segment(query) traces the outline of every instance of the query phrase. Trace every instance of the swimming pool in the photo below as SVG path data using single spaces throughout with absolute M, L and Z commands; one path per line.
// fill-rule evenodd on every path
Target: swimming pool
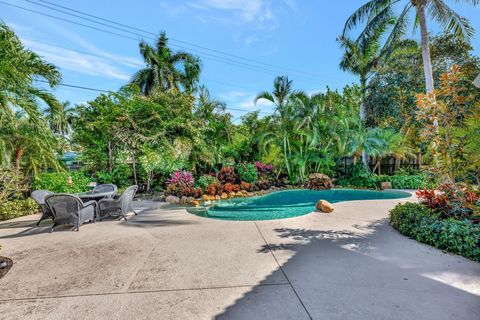
M 279 191 L 262 196 L 247 198 L 237 198 L 215 202 L 211 204 L 198 207 L 187 208 L 187 211 L 198 216 L 226 220 L 240 220 L 244 221 L 282 219 L 304 215 L 315 210 L 315 205 L 318 200 L 323 199 L 333 203 L 342 201 L 363 200 L 390 199 L 398 199 L 412 196 L 408 192 L 390 190 L 386 191 L 355 190 L 347 189 L 332 189 L 323 191 L 311 190 L 295 190 Z

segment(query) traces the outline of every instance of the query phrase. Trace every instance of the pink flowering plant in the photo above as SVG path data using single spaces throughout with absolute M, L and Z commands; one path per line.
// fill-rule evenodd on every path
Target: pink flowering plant
M 184 187 L 189 187 L 193 186 L 195 181 L 192 173 L 188 171 L 175 171 L 170 175 L 170 179 L 167 180 L 167 184 L 172 185 L 174 185 L 181 188 Z

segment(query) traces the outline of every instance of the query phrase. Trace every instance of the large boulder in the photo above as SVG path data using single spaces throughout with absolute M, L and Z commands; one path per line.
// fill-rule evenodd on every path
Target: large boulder
M 174 204 L 179 204 L 180 200 L 178 197 L 171 195 L 169 196 L 167 196 L 165 200 L 167 203 Z
M 325 200 L 319 200 L 316 204 L 316 209 L 323 212 L 330 213 L 334 211 L 334 209 L 333 205 L 329 202 Z
M 305 183 L 305 187 L 309 189 L 318 190 L 326 190 L 331 189 L 333 185 L 330 177 L 326 175 L 319 173 L 314 173 L 309 175 L 308 179 Z
M 391 182 L 381 182 L 380 185 L 381 190 L 390 189 L 392 189 L 392 185 Z

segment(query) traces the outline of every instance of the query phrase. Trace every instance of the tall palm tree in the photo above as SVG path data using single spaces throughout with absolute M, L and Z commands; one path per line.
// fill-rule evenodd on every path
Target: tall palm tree
M 380 39 L 386 28 L 388 21 L 385 21 L 383 27 L 378 27 L 366 42 L 363 35 L 360 35 L 359 38 L 355 41 L 344 36 L 341 36 L 337 39 L 341 46 L 345 50 L 340 63 L 340 68 L 345 71 L 348 71 L 360 77 L 360 110 L 359 115 L 361 121 L 364 125 L 366 117 L 365 104 L 367 85 L 368 79 L 379 64 L 381 59 L 385 56 L 385 51 L 381 49 Z M 365 150 L 362 150 L 362 161 L 365 167 L 368 166 L 367 154 Z
M 288 175 L 292 178 L 293 169 L 292 164 L 293 149 L 292 142 L 296 124 L 298 120 L 298 110 L 302 110 L 304 101 L 308 99 L 305 92 L 293 90 L 292 80 L 289 80 L 287 76 L 279 76 L 274 79 L 273 90 L 272 92 L 265 91 L 258 94 L 253 101 L 256 103 L 261 99 L 267 100 L 274 104 L 275 108 L 275 116 L 270 118 L 271 124 L 279 132 L 266 132 L 261 139 L 264 143 L 264 146 L 274 143 L 282 147 L 285 165 Z
M 368 39 L 371 34 L 375 33 L 378 26 L 383 27 L 386 21 L 391 21 L 393 17 L 396 21 L 391 28 L 389 35 L 386 40 L 385 47 L 389 52 L 399 41 L 405 33 L 409 23 L 411 11 L 415 11 L 415 18 L 414 27 L 420 26 L 423 64 L 425 78 L 426 92 L 429 93 L 434 90 L 434 84 L 428 39 L 427 16 L 441 25 L 446 31 L 450 31 L 461 38 L 468 39 L 474 34 L 474 30 L 467 19 L 459 15 L 442 0 L 370 0 L 352 14 L 347 20 L 344 27 L 343 35 L 346 36 L 347 32 L 357 27 L 361 24 L 365 23 L 365 27 L 361 34 L 361 38 Z M 480 4 L 480 0 L 463 0 L 463 2 L 476 5 Z M 461 0 L 455 0 L 456 3 L 461 2 Z M 401 9 L 396 7 L 402 5 Z
M 15 110 L 24 110 L 28 115 L 31 121 L 36 122 L 41 121 L 40 102 L 45 103 L 53 112 L 57 112 L 61 107 L 60 102 L 49 92 L 35 85 L 35 81 L 39 80 L 47 83 L 50 87 L 54 87 L 60 83 L 61 79 L 61 75 L 58 69 L 53 65 L 44 61 L 38 54 L 25 48 L 19 39 L 15 34 L 4 22 L 0 20 L 0 116 L 6 116 L 13 120 L 15 117 Z
M 140 87 L 143 94 L 148 95 L 152 92 L 158 90 L 165 91 L 173 88 L 178 89 L 182 89 L 189 94 L 195 91 L 200 75 L 202 66 L 199 58 L 186 52 L 180 51 L 174 52 L 168 45 L 168 39 L 163 31 L 159 37 L 154 47 L 144 41 L 139 43 L 140 52 L 146 64 L 146 67 L 136 72 L 131 81 Z

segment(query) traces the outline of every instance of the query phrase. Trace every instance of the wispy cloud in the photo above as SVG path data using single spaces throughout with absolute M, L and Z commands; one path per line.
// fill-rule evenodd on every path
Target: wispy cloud
M 128 80 L 130 76 L 118 68 L 110 64 L 107 59 L 84 54 L 69 50 L 51 46 L 27 39 L 23 38 L 20 40 L 28 47 L 35 51 L 42 56 L 48 61 L 63 69 L 66 69 L 85 74 L 97 76 L 101 76 L 107 78 L 113 78 L 123 80 Z
M 227 25 L 240 27 L 239 34 L 233 35 L 237 41 L 242 41 L 247 45 L 260 41 L 271 36 L 271 32 L 277 28 L 280 24 L 280 19 L 277 15 L 281 12 L 292 11 L 296 11 L 296 4 L 295 0 L 199 0 L 190 0 L 180 4 L 176 2 L 169 2 L 172 0 L 165 0 L 159 5 L 165 10 L 174 15 L 190 15 L 194 17 L 198 20 L 205 23 L 219 23 Z

